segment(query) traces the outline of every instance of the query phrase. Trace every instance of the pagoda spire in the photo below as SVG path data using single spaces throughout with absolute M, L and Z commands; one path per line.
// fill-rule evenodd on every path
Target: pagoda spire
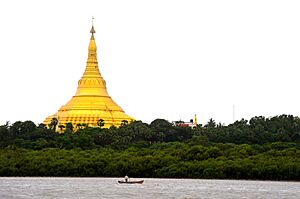
M 97 49 L 95 40 L 94 36 L 95 32 L 93 21 L 92 22 L 92 26 L 90 32 L 91 36 L 88 48 L 88 58 L 86 64 L 85 70 L 81 78 L 78 82 L 77 90 L 74 96 L 53 115 L 48 116 L 43 123 L 49 126 L 53 118 L 58 118 L 60 124 L 65 126 L 69 123 L 72 123 L 73 127 L 79 124 L 86 124 L 92 127 L 96 127 L 99 120 L 104 120 L 104 127 L 115 126 L 120 126 L 125 119 L 128 123 L 135 119 L 126 114 L 121 107 L 117 104 L 113 100 L 109 95 L 106 88 L 106 83 L 102 76 L 98 67 L 97 54 Z
M 85 71 L 82 78 L 89 77 L 94 76 L 92 77 L 97 77 L 102 78 L 101 74 L 98 67 L 97 52 L 97 48 L 95 40 L 94 33 L 96 33 L 93 23 L 93 19 L 95 18 L 92 18 L 92 26 L 90 31 L 91 35 L 91 36 L 88 48 L 88 55 L 87 64 L 85 70 Z
M 90 62 L 97 62 L 97 49 L 95 40 L 94 36 L 94 32 L 95 34 L 96 32 L 94 28 L 93 23 L 92 25 L 92 29 L 91 27 L 90 33 L 92 34 L 90 40 L 89 47 L 88 52 L 89 50 L 88 57 L 88 62 L 87 60 L 88 64 Z M 98 63 L 97 64 L 98 66 Z
M 96 31 L 95 31 L 93 21 L 94 21 L 94 17 L 92 17 L 92 27 L 90 31 L 90 33 L 92 34 L 92 38 L 95 32 L 96 33 Z M 93 37 L 93 39 L 94 39 L 94 38 Z
M 97 54 L 97 48 L 94 36 L 95 30 L 93 24 L 90 33 L 92 34 L 91 36 L 89 45 L 88 50 L 88 57 L 86 67 L 83 75 L 81 79 L 78 83 L 78 88 L 76 94 L 77 95 L 84 95 L 87 93 L 92 94 L 92 93 L 97 95 L 99 94 L 103 96 L 109 96 L 106 89 L 106 83 L 102 76 L 98 67 Z M 94 80 L 98 83 L 96 84 L 88 84 L 89 80 Z M 96 89 L 91 89 L 94 88 Z

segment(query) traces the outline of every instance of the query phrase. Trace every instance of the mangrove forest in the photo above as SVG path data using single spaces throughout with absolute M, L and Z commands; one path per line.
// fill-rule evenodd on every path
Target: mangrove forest
M 98 177 L 119 177 L 127 175 L 133 177 L 182 178 L 229 179 L 291 180 L 300 181 L 300 119 L 291 115 L 281 115 L 268 118 L 261 116 L 252 118 L 248 121 L 243 119 L 227 125 L 216 123 L 212 118 L 204 125 L 199 125 L 195 128 L 178 126 L 163 119 L 157 119 L 149 124 L 137 120 L 131 123 L 124 121 L 120 127 L 103 128 L 104 121 L 99 121 L 99 128 L 89 127 L 83 124 L 75 128 L 70 124 L 62 127 L 54 126 L 48 129 L 42 124 L 37 125 L 31 121 L 18 121 L 12 124 L 8 123 L 0 126 L 0 176 L 75 176 Z M 59 134 L 55 129 L 61 128 Z

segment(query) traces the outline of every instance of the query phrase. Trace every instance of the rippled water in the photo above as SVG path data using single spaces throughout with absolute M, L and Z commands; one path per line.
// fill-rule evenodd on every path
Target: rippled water
M 65 199 L 81 199 L 86 198 L 90 199 L 99 198 L 157 198 L 199 198 L 203 199 L 208 198 L 213 198 L 217 199 L 224 198 L 266 198 L 279 199 L 286 198 L 291 199 L 296 198 L 300 198 L 300 182 L 255 181 L 233 180 L 211 180 L 189 179 L 162 179 L 146 178 L 143 184 L 117 184 L 118 178 L 65 178 L 23 177 L 5 177 L 0 179 L 0 198 L 7 199 L 52 199 L 56 198 Z

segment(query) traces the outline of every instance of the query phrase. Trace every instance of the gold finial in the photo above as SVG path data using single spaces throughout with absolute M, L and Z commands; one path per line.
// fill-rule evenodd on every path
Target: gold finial
M 93 26 L 94 17 L 92 17 L 92 27 L 90 33 L 92 33 L 92 34 L 96 33 L 96 32 Z

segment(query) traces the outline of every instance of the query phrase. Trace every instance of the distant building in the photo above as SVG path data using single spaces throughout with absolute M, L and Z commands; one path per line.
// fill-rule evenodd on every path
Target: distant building
M 174 126 L 186 127 L 195 128 L 197 127 L 197 117 L 195 113 L 194 119 L 192 119 L 188 122 L 180 121 L 182 120 L 176 121 L 174 121 L 172 122 Z

